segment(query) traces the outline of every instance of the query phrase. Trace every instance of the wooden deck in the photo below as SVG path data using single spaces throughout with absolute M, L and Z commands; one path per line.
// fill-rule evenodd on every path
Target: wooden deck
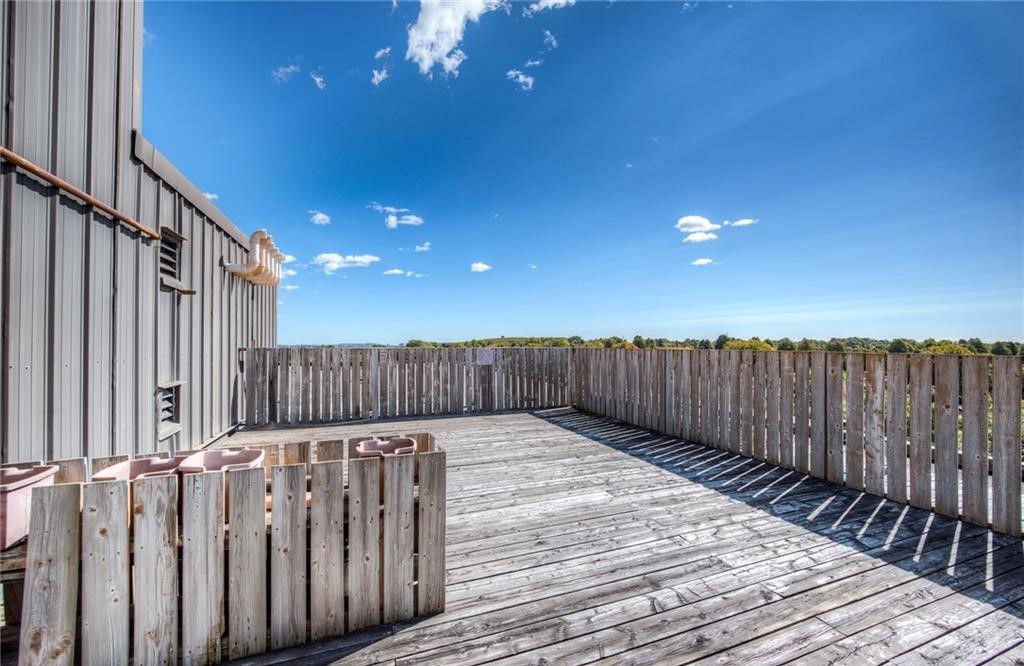
M 513 664 L 856 663 L 1024 664 L 1024 553 L 1021 541 L 741 457 L 571 410 L 550 411 L 238 433 L 225 445 L 324 438 L 412 430 L 433 432 L 448 452 L 448 604 L 444 615 L 267 655 L 252 663 L 427 664 Z

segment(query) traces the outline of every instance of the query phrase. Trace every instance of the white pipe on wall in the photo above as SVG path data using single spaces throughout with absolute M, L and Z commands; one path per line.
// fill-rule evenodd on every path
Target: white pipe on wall
M 225 269 L 231 273 L 258 285 L 277 285 L 281 278 L 280 263 L 284 256 L 275 245 L 272 238 L 265 229 L 259 229 L 250 236 L 250 247 L 248 260 L 244 263 L 225 264 Z

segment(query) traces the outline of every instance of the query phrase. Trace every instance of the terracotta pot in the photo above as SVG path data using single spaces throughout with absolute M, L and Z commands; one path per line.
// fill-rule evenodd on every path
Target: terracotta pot
M 365 440 L 357 445 L 356 452 L 359 457 L 380 457 L 394 455 L 399 455 L 414 454 L 416 451 L 416 441 L 408 437 L 397 437 L 386 440 L 375 439 Z
M 31 505 L 31 495 L 34 488 L 53 485 L 58 467 L 54 465 L 44 465 L 25 469 L 9 468 L 0 469 L 0 550 L 8 548 L 28 535 Z
M 107 481 L 130 480 L 160 476 L 177 473 L 178 468 L 188 456 L 178 456 L 171 458 L 135 458 L 111 466 L 96 473 L 92 477 L 92 481 Z
M 229 471 L 262 467 L 264 463 L 264 450 L 255 448 L 248 448 L 239 450 L 215 449 L 195 453 L 190 455 L 181 462 L 178 471 L 184 474 L 197 473 L 208 471 Z

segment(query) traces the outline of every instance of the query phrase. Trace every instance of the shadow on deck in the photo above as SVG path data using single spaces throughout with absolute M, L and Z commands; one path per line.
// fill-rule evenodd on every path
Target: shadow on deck
M 1024 649 L 1024 554 L 1020 540 L 733 454 L 567 409 L 433 421 L 449 451 L 449 605 L 442 615 L 265 656 L 250 663 L 283 662 L 365 664 L 513 664 L 782 663 L 796 659 L 809 663 L 879 663 L 889 660 L 908 663 L 1018 662 Z M 323 437 L 395 430 L 399 420 L 327 428 Z M 288 439 L 317 438 L 308 431 L 276 431 Z

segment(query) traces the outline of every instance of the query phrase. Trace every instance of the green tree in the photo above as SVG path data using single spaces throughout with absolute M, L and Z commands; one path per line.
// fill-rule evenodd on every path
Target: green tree
M 714 343 L 714 348 L 720 350 L 726 348 L 726 345 L 732 338 L 726 334 L 720 334 L 716 339 Z
M 736 350 L 771 351 L 774 348 L 767 342 L 755 337 L 748 340 L 738 339 L 732 339 L 726 343 L 725 349 Z
M 948 340 L 944 340 L 924 347 L 921 350 L 922 353 L 933 354 L 939 354 L 974 355 L 975 352 L 969 347 Z
M 796 350 L 796 345 L 788 337 L 784 337 L 778 341 L 776 347 L 781 351 L 792 351 Z
M 1018 355 L 1019 347 L 1017 343 L 1010 341 L 997 341 L 992 344 L 990 348 L 991 353 L 995 355 L 1007 355 L 1009 356 Z
M 980 354 L 985 354 L 989 353 L 989 349 L 987 345 L 979 339 L 975 337 L 967 340 L 966 345 L 972 349 L 975 353 Z
M 914 351 L 914 344 L 912 340 L 898 338 L 891 341 L 887 348 L 889 353 L 910 353 Z
M 803 351 L 814 351 L 817 347 L 813 340 L 805 338 L 800 341 L 797 347 L 798 350 Z
M 846 350 L 846 346 L 844 345 L 842 341 L 836 338 L 832 338 L 827 344 L 825 350 L 831 352 L 841 352 Z

